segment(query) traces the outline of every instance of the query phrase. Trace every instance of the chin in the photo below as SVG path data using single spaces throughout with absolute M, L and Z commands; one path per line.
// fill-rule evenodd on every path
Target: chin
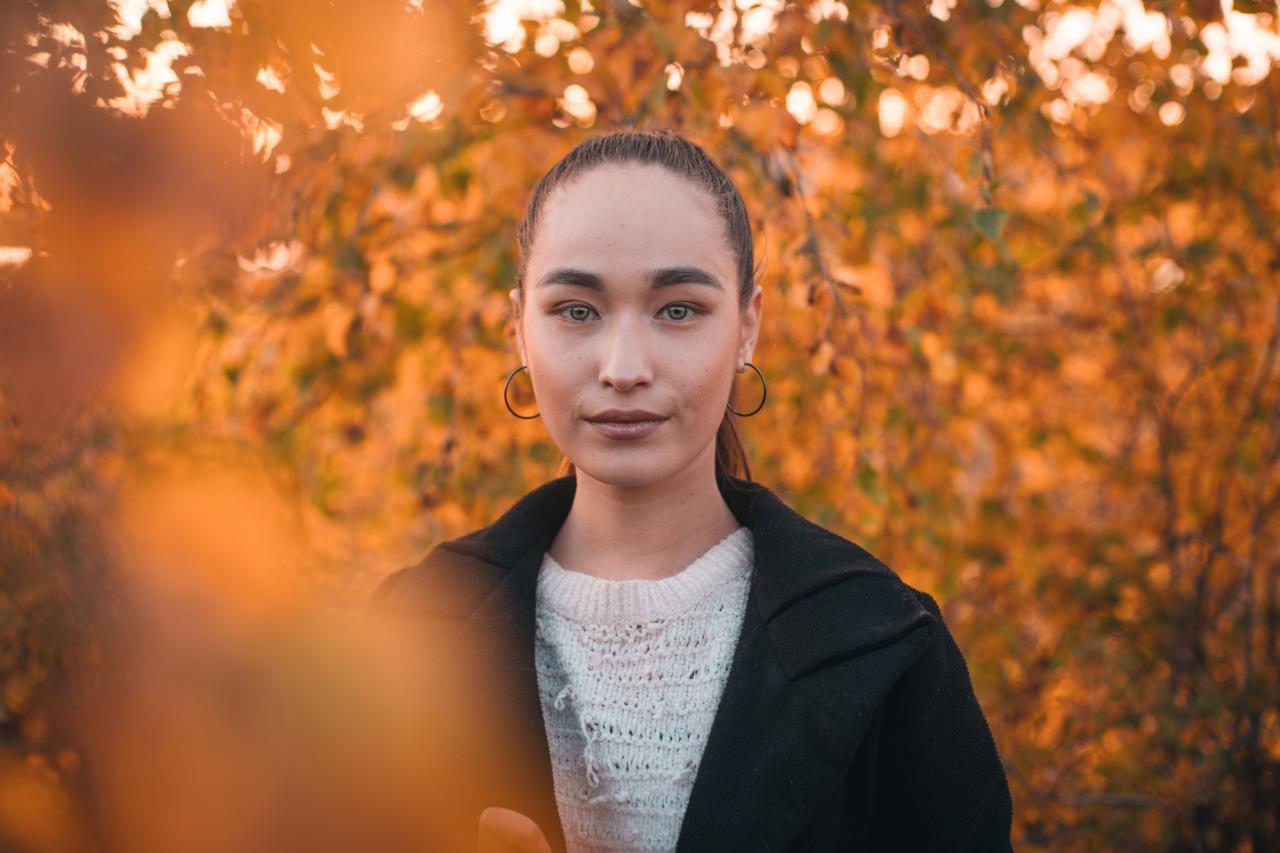
M 645 487 L 666 480 L 677 472 L 679 465 L 678 460 L 660 459 L 655 454 L 614 452 L 615 458 L 604 458 L 607 454 L 593 454 L 582 462 L 577 459 L 572 459 L 577 469 L 598 482 L 621 488 Z

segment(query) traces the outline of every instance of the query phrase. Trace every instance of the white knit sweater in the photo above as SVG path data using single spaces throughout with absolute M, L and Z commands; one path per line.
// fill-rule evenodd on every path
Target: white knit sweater
M 728 675 L 743 618 L 753 560 L 751 529 L 741 526 L 676 574 L 656 580 L 610 580 L 565 568 L 545 553 L 537 588 L 536 666 L 546 734 L 551 752 L 556 797 L 569 851 L 673 851 L 697 768 Z

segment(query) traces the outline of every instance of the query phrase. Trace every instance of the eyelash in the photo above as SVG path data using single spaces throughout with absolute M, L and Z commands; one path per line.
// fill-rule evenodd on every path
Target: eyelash
M 697 314 L 704 313 L 691 304 L 682 302 L 674 302 L 662 307 L 663 310 L 675 306 L 681 306 L 687 308 L 692 316 Z M 556 315 L 563 317 L 565 316 L 565 312 L 573 308 L 582 307 L 595 311 L 590 306 L 583 303 L 573 303 L 557 309 Z M 572 324 L 581 324 L 586 321 L 573 320 L 567 317 L 564 318 Z M 688 318 L 679 322 L 685 322 Z

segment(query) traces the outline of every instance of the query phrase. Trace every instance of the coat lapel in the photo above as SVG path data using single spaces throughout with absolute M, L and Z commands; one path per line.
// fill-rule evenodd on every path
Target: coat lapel
M 753 532 L 755 559 L 747 606 L 734 658 L 690 795 L 676 852 L 783 850 L 839 785 L 877 708 L 902 673 L 924 652 L 935 627 L 933 618 L 896 574 L 859 546 L 799 515 L 764 485 L 718 474 L 717 485 L 734 515 Z M 500 568 L 500 579 L 464 622 L 472 641 L 491 650 L 496 664 L 481 689 L 486 707 L 511 709 L 512 741 L 501 748 L 519 755 L 519 770 L 494 774 L 493 803 L 526 813 L 540 824 L 557 852 L 566 848 L 555 800 L 551 761 L 542 720 L 534 658 L 536 582 L 543 555 L 569 513 L 577 481 L 572 475 L 551 480 L 526 494 L 494 523 L 438 547 Z

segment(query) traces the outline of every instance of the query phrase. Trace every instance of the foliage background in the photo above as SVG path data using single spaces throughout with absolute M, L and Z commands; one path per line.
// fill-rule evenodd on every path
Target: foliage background
M 1043 2 L 1039 0 L 615 2 L 400 2 L 19 0 L 0 13 L 0 675 L 4 773 L 0 777 L 0 839 L 19 849 L 72 849 L 103 828 L 127 849 L 166 849 L 201 821 L 182 810 L 216 788 L 144 785 L 147 820 L 110 795 L 111 741 L 84 735 L 81 712 L 114 683 L 111 649 L 174 649 L 203 622 L 142 629 L 124 604 L 139 578 L 207 595 L 225 625 L 251 625 L 213 648 L 240 667 L 274 644 L 269 626 L 301 601 L 337 614 L 356 608 L 379 578 L 441 540 L 481 525 L 554 472 L 560 456 L 539 424 L 510 418 L 500 400 L 505 375 L 516 366 L 504 294 L 514 281 L 515 224 L 537 176 L 582 137 L 615 126 L 659 124 L 681 128 L 728 168 L 746 196 L 765 263 L 766 322 L 756 360 L 770 383 L 767 407 L 744 423 L 754 474 L 806 515 L 857 541 L 943 603 L 1009 771 L 1018 849 L 1266 850 L 1280 847 L 1280 548 L 1280 382 L 1280 137 L 1278 8 L 1258 0 Z M 359 665 L 335 666 L 334 643 L 308 641 L 272 659 L 267 674 L 309 672 L 340 693 L 358 682 Z M 208 735 L 215 692 L 169 734 Z M 150 766 L 152 783 L 183 766 L 168 753 Z M 242 694 L 259 710 L 265 681 Z M 226 751 L 186 758 L 202 769 Z

